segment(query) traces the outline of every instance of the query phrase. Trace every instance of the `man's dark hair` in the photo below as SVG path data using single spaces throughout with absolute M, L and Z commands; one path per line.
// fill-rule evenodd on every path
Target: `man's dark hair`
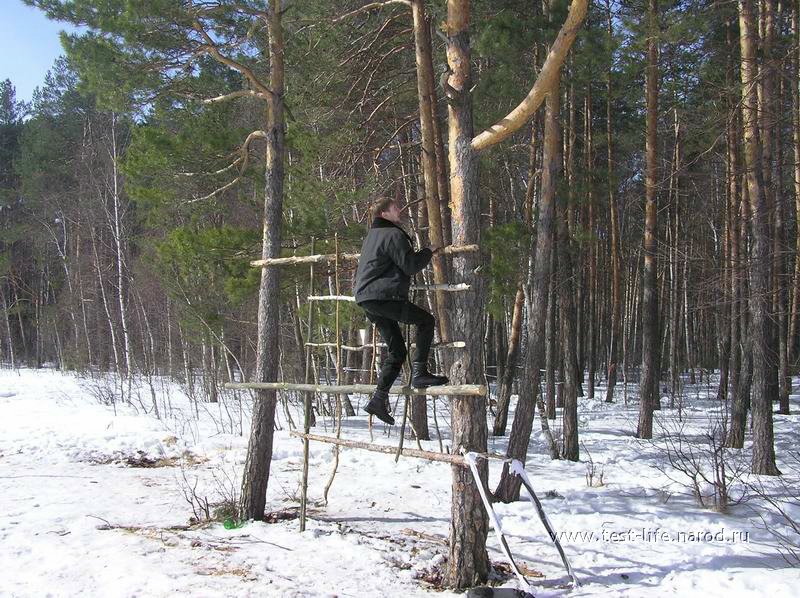
M 371 214 L 373 219 L 377 217 L 382 213 L 388 210 L 391 205 L 397 203 L 394 198 L 388 197 L 380 197 L 372 203 L 371 210 Z

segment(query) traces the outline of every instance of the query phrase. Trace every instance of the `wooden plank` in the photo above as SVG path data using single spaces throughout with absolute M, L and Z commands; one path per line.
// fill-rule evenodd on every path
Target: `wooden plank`
M 250 261 L 251 266 L 256 267 L 276 266 L 325 263 L 336 259 L 336 254 L 319 254 L 317 255 L 284 257 Z M 442 249 L 440 253 L 447 255 L 476 252 L 480 249 L 478 245 L 468 245 L 464 246 L 449 246 Z M 351 261 L 359 259 L 361 253 L 349 254 L 339 254 L 340 261 Z
M 366 384 L 338 385 L 310 384 L 279 382 L 243 382 L 241 383 L 226 383 L 224 387 L 230 389 L 294 390 L 298 391 L 315 392 L 327 394 L 349 394 L 353 393 L 370 394 L 375 391 L 375 386 Z M 483 385 L 454 385 L 450 386 L 444 385 L 418 389 L 407 386 L 393 386 L 388 393 L 396 395 L 434 396 L 486 396 L 487 388 Z

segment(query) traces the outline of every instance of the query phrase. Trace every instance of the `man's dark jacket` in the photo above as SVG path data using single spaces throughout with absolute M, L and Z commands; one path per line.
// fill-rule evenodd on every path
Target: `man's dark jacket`
M 411 239 L 401 228 L 390 221 L 380 217 L 376 217 L 363 243 L 355 280 L 355 298 L 357 303 L 370 300 L 402 300 L 407 299 L 412 276 L 423 269 L 431 261 L 432 253 L 430 249 L 424 248 L 416 253 L 413 249 Z

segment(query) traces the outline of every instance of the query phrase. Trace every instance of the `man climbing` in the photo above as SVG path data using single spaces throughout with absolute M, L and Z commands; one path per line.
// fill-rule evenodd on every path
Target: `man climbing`
M 438 249 L 425 248 L 415 252 L 410 238 L 400 226 L 403 215 L 398 204 L 391 198 L 382 198 L 373 205 L 372 213 L 375 217 L 363 243 L 355 280 L 355 300 L 364 310 L 369 320 L 374 323 L 388 348 L 388 354 L 382 365 L 377 382 L 377 387 L 365 408 L 366 412 L 391 425 L 395 423 L 390 413 L 389 390 L 402 368 L 407 352 L 399 323 L 413 324 L 416 328 L 416 350 L 413 358 L 411 385 L 416 388 L 447 384 L 448 378 L 428 372 L 428 357 L 434 334 L 435 319 L 432 314 L 410 302 L 407 298 L 412 276 L 424 269 Z

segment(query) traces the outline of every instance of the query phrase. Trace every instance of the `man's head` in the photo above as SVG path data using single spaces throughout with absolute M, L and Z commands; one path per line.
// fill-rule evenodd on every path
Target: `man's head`
M 402 212 L 397 202 L 392 198 L 383 197 L 377 200 L 372 207 L 372 212 L 374 216 L 383 218 L 399 225 L 402 220 Z

